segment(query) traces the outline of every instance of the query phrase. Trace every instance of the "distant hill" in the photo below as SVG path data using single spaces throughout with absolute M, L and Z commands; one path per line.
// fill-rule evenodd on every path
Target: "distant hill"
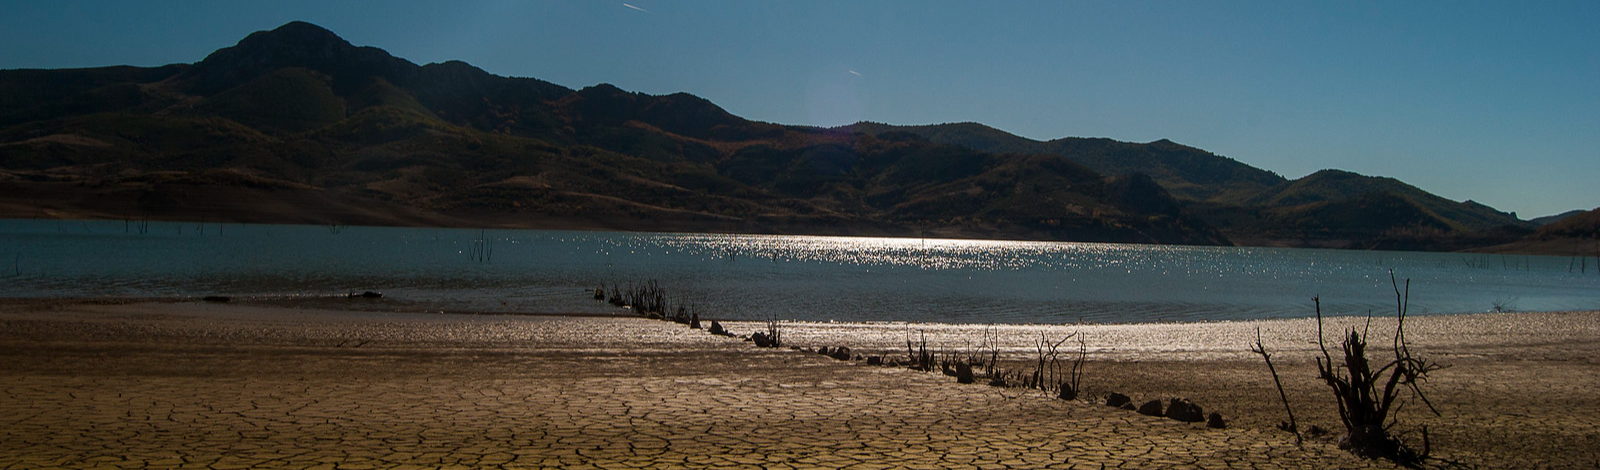
M 1458 249 L 1498 244 L 1531 233 L 1532 225 L 1471 201 L 1455 203 L 1395 180 L 1329 170 L 1292 181 L 1234 160 L 1164 140 L 1141 144 L 1090 137 L 1035 141 L 975 123 L 917 126 L 860 123 L 831 130 L 749 121 L 691 94 L 646 95 L 603 84 L 575 90 L 536 79 L 501 77 L 459 61 L 418 65 L 374 47 L 355 46 L 317 25 L 295 22 L 250 36 L 191 65 L 0 71 L 0 217 L 139 218 L 297 223 L 515 227 L 917 236 L 1201 244 L 1245 244 L 1363 248 Z
M 1600 239 L 1600 207 L 1596 209 L 1579 213 L 1564 217 L 1557 221 L 1544 226 L 1538 229 L 1535 238 L 1540 239 L 1572 238 L 1595 239 Z
M 1528 220 L 1529 223 L 1540 227 L 1554 223 L 1570 217 L 1588 212 L 1589 211 L 1579 210 L 1573 210 L 1553 215 L 1534 218 Z
M 1472 201 L 1457 202 L 1445 199 L 1391 178 L 1373 177 L 1337 170 L 1323 170 L 1260 192 L 1250 197 L 1229 201 L 1197 202 L 1190 206 L 1196 216 L 1217 226 L 1232 239 L 1240 243 L 1291 246 L 1315 246 L 1335 248 L 1437 250 L 1457 250 L 1507 243 L 1530 235 L 1534 226 L 1506 213 Z
M 632 93 L 604 83 L 576 91 L 536 79 L 499 77 L 461 62 L 417 65 L 376 48 L 354 46 L 321 27 L 297 21 L 271 31 L 258 32 L 191 65 L 0 72 L 0 216 L 200 219 L 298 223 L 478 226 L 932 236 L 1167 243 L 1228 244 L 1220 233 L 1174 209 L 1178 203 L 1155 185 L 1110 178 L 1071 162 L 1025 154 L 981 151 L 929 141 L 754 122 L 735 116 L 706 100 L 683 93 L 661 96 Z
M 977 123 L 962 123 L 914 126 L 896 126 L 877 123 L 863 122 L 844 127 L 850 131 L 876 135 L 888 132 L 903 132 L 917 135 L 936 143 L 958 145 L 977 150 L 993 152 L 1059 155 L 1103 174 L 1113 176 L 1135 173 L 1143 173 L 1153 178 L 1176 197 L 1188 200 L 1207 200 L 1244 197 L 1285 182 L 1280 175 L 1201 150 L 1164 140 L 1143 144 L 1121 142 L 1109 139 L 1069 137 L 1047 141 L 1038 141 L 1018 136 Z
M 1505 244 L 1475 248 L 1470 250 L 1491 253 L 1526 253 L 1569 256 L 1594 257 L 1600 264 L 1600 208 L 1588 211 L 1579 211 L 1572 215 L 1562 214 L 1561 220 L 1541 226 L 1535 233 L 1520 240 Z
M 1410 219 L 1402 222 L 1454 231 L 1476 231 L 1507 225 L 1525 227 L 1532 225 L 1517 219 L 1514 214 L 1499 211 L 1473 201 L 1457 202 L 1448 200 L 1391 178 L 1372 177 L 1339 170 L 1323 170 L 1268 190 L 1241 202 L 1248 206 L 1280 208 L 1288 210 L 1319 204 L 1336 204 L 1366 198 L 1390 198 L 1407 205 Z
M 976 123 L 900 126 L 863 122 L 844 129 L 871 134 L 908 133 L 936 142 L 986 151 L 1057 155 L 1108 175 L 1145 174 L 1181 201 L 1190 214 L 1217 228 L 1237 243 L 1285 246 L 1310 246 L 1344 248 L 1457 249 L 1504 243 L 1530 234 L 1533 226 L 1511 215 L 1471 201 L 1450 201 L 1391 178 L 1370 177 L 1337 170 L 1325 170 L 1294 181 L 1234 160 L 1165 140 L 1142 144 L 1090 138 L 1065 138 L 1048 141 L 1028 139 Z

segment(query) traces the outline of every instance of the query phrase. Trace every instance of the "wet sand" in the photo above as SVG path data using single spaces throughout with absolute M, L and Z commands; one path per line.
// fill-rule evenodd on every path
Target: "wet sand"
M 1331 402 L 1314 378 L 1315 327 L 1306 320 L 1187 324 L 994 327 L 1009 360 L 1025 360 L 1036 340 L 1081 332 L 1090 350 L 1082 400 L 1065 402 L 1034 391 L 957 384 L 947 376 L 845 361 L 788 349 L 766 349 L 663 322 L 639 319 L 386 313 L 191 303 L 103 303 L 11 301 L 0 306 L 0 468 L 680 468 L 1393 468 L 1392 464 L 1355 459 L 1326 438 L 1295 445 L 1292 435 L 1271 428 L 1284 414 L 1264 365 L 1246 349 L 1260 326 L 1302 423 L 1338 430 Z M 1442 418 L 1406 410 L 1404 425 L 1428 424 L 1435 455 L 1471 468 L 1596 468 L 1600 461 L 1600 323 L 1600 312 L 1414 317 L 1407 327 L 1416 352 L 1452 366 L 1436 373 L 1427 386 Z M 902 355 L 908 333 L 945 352 L 978 347 L 982 326 L 786 323 L 785 342 L 802 347 L 847 346 L 866 354 Z M 1141 400 L 1186 397 L 1231 419 L 1230 429 L 1217 430 L 1105 407 L 1090 401 L 1113 390 Z M 754 332 L 759 324 L 729 322 L 735 333 Z M 1370 329 L 1378 336 L 1392 325 L 1378 319 Z M 1336 319 L 1329 332 L 1359 319 Z

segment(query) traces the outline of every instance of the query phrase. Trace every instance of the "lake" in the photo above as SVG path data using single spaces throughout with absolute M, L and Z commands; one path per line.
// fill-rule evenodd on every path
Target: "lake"
M 691 303 L 707 318 L 976 323 L 1032 323 L 1192 321 L 1303 317 L 1313 315 L 1311 297 L 1320 295 L 1326 314 L 1393 314 L 1396 300 L 1389 273 L 1411 281 L 1411 314 L 1487 312 L 1499 309 L 1522 311 L 1600 310 L 1600 268 L 1593 259 L 1539 256 L 1081 243 L 793 236 L 270 225 L 120 221 L 0 220 L 0 297 L 153 297 L 218 295 L 285 299 L 341 296 L 370 290 L 385 293 L 384 303 L 406 309 L 455 312 L 612 313 L 618 310 L 592 299 L 586 290 L 656 280 L 675 302 Z

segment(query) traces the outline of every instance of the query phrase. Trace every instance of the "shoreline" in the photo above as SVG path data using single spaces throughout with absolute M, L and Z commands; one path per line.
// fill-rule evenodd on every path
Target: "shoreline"
M 1141 467 L 1192 467 L 1387 468 L 1337 450 L 1328 436 L 1297 447 L 1289 434 L 1272 429 L 1283 413 L 1264 366 L 1241 342 L 1261 326 L 1302 424 L 1335 428 L 1331 402 L 1311 372 L 1310 319 L 1103 325 L 982 325 L 782 323 L 786 344 L 806 348 L 845 346 L 867 354 L 903 354 L 905 332 L 929 332 L 929 347 L 955 351 L 987 327 L 1000 331 L 1008 361 L 1024 361 L 1037 334 L 1087 333 L 1090 347 L 1082 399 L 1069 402 L 1022 390 L 957 384 L 948 376 L 832 359 L 786 348 L 758 349 L 746 342 L 634 316 L 580 317 L 432 314 L 311 309 L 194 302 L 145 303 L 117 300 L 38 304 L 0 299 L 0 379 L 10 397 L 0 415 L 20 417 L 10 432 L 31 432 L 121 451 L 128 458 L 180 451 L 182 441 L 108 442 L 129 416 L 165 413 L 121 396 L 144 396 L 186 407 L 227 407 L 239 400 L 282 403 L 272 420 L 300 422 L 295 406 L 345 403 L 352 411 L 416 401 L 435 407 L 346 416 L 337 436 L 389 428 L 450 434 L 481 447 L 535 449 L 533 466 L 598 464 L 642 459 L 688 467 L 716 452 L 743 458 L 776 445 L 798 462 L 745 461 L 744 465 L 804 467 L 799 460 L 846 452 L 858 463 L 963 455 L 953 444 L 925 448 L 920 457 L 895 451 L 905 441 L 955 434 L 981 448 L 1051 448 L 1051 453 L 988 454 L 1042 466 L 1044 458 Z M 1437 373 L 1427 389 L 1445 416 L 1407 416 L 1406 422 L 1430 426 L 1436 456 L 1479 466 L 1587 468 L 1600 462 L 1583 451 L 1600 442 L 1600 411 L 1583 405 L 1600 397 L 1600 312 L 1432 315 L 1408 319 L 1408 335 L 1420 353 L 1453 365 Z M 670 452 L 641 453 L 636 445 L 587 455 L 555 438 L 495 439 L 476 433 L 484 424 L 432 427 L 441 409 L 489 410 L 527 430 L 574 425 L 627 443 L 656 442 L 654 427 L 640 427 L 636 413 L 658 410 L 673 417 L 650 426 L 670 428 Z M 1231 428 L 1218 431 L 1107 408 L 1094 402 L 1113 391 L 1141 400 L 1185 397 L 1228 418 Z M 0 462 L 43 454 L 59 456 L 52 466 L 79 466 L 88 455 L 38 439 L 8 435 L 0 446 Z M 298 432 L 232 416 L 202 414 L 191 422 L 243 430 L 262 429 L 294 443 Z M 759 446 L 728 441 L 715 448 L 694 447 L 728 439 L 710 428 L 677 428 L 688 422 L 704 422 L 762 437 Z M 380 440 L 353 444 L 354 448 L 414 463 L 400 447 Z M 491 389 L 521 397 L 506 403 L 467 399 L 466 391 Z M 888 435 L 902 443 L 852 455 L 847 448 Z M 903 416 L 943 424 L 863 423 L 872 416 Z M 306 443 L 319 456 L 350 461 L 358 455 Z M 743 419 L 797 432 L 765 435 Z M 760 322 L 725 323 L 735 333 L 757 332 Z M 63 394 L 102 396 L 93 409 Z M 1372 330 L 1376 350 L 1385 326 L 1375 317 Z M 195 428 L 179 426 L 160 436 L 181 437 Z M 212 455 L 210 462 L 240 456 L 229 450 Z M 69 440 L 49 426 L 75 430 Z M 1069 441 L 1089 447 L 1054 449 Z M 635 403 L 615 409 L 603 403 Z
M 1322 249 L 1344 251 L 1373 251 L 1349 240 L 1322 240 L 1255 238 L 1230 239 L 1226 244 L 1204 243 L 1155 243 L 1130 240 L 1118 241 L 1086 241 L 1037 236 L 1033 231 L 988 230 L 954 228 L 935 231 L 932 238 L 908 226 L 862 222 L 854 226 L 766 221 L 728 226 L 708 226 L 690 222 L 662 224 L 658 223 L 628 223 L 619 225 L 615 222 L 571 217 L 549 216 L 507 221 L 497 218 L 467 220 L 438 214 L 396 213 L 391 217 L 360 217 L 356 221 L 290 217 L 274 219 L 243 217 L 223 217 L 208 213 L 163 218 L 142 217 L 136 220 L 177 224 L 201 223 L 300 226 L 353 226 L 388 228 L 432 228 L 462 230 L 486 229 L 497 230 L 624 232 L 652 234 L 702 234 L 849 237 L 1077 243 L 1096 243 L 1209 247 Z M 1431 253 L 1470 253 L 1530 256 L 1600 258 L 1600 249 L 1591 238 L 1558 238 L 1549 240 L 1525 240 L 1455 249 L 1379 249 L 1375 251 Z M 0 199 L 0 221 L 127 222 L 135 218 L 97 211 L 31 212 L 8 206 Z
M 384 313 L 405 313 L 439 315 L 559 317 L 588 318 L 644 318 L 626 307 L 610 313 L 594 312 L 515 311 L 419 308 L 409 305 L 350 299 L 343 295 L 330 295 L 312 296 L 249 296 L 233 297 L 215 304 L 268 308 Z M 1205 320 L 1170 320 L 1111 322 L 1035 323 L 967 323 L 932 321 L 880 320 L 876 321 L 794 320 L 778 319 L 780 324 L 890 326 L 923 325 L 931 327 L 1112 327 L 1174 325 L 1198 325 L 1290 321 L 1314 321 L 1314 316 L 1301 317 L 1249 318 Z M 142 303 L 163 304 L 190 303 L 209 303 L 204 295 L 160 297 L 124 297 L 108 296 L 86 297 L 0 297 L 0 310 L 7 308 L 47 308 L 53 305 L 121 305 Z M 1508 310 L 1501 312 L 1428 312 L 1407 314 L 1408 319 L 1447 317 L 1467 317 L 1483 315 L 1600 314 L 1600 310 Z M 1370 316 L 1374 320 L 1393 317 L 1392 313 L 1364 315 L 1342 314 L 1323 314 L 1328 321 L 1363 321 Z M 716 321 L 728 323 L 755 324 L 764 322 L 740 317 L 703 317 L 704 322 Z M 348 302 L 341 305 L 331 305 L 332 302 Z

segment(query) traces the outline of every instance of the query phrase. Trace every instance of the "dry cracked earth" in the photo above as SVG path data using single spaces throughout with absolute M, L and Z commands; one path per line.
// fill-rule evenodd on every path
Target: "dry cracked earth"
M 215 469 L 600 468 L 1054 468 L 1393 468 L 1392 464 L 1358 459 L 1323 441 L 1297 445 L 1288 434 L 1257 427 L 1214 429 L 1023 391 L 957 384 L 942 375 L 838 361 L 794 350 L 759 350 L 740 340 L 712 336 L 666 323 L 627 318 L 490 317 L 302 311 L 181 304 L 0 309 L 0 469 L 61 468 Z

